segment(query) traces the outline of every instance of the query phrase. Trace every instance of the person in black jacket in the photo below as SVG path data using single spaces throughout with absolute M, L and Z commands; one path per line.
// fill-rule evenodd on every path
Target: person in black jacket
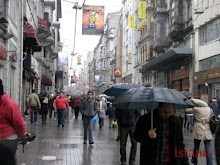
M 117 108 L 115 113 L 117 118 L 120 130 L 120 148 L 121 160 L 121 164 L 124 165 L 126 164 L 126 148 L 127 138 L 129 134 L 130 136 L 131 144 L 131 148 L 129 161 L 129 165 L 133 165 L 135 164 L 135 160 L 137 148 L 137 144 L 134 138 L 134 135 L 135 125 L 140 115 L 140 111 L 138 110 L 119 109 Z
M 219 165 L 220 163 L 220 123 L 219 123 L 216 130 L 215 143 L 215 149 L 216 157 L 217 165 Z
M 147 165 L 145 164 L 154 165 L 188 165 L 188 157 L 183 142 L 182 125 L 180 120 L 176 117 L 170 114 L 173 112 L 175 105 L 167 103 L 159 103 L 159 108 L 153 111 L 153 130 L 151 130 L 151 113 L 147 114 L 140 117 L 136 125 L 134 136 L 135 140 L 141 144 L 140 161 L 140 165 Z

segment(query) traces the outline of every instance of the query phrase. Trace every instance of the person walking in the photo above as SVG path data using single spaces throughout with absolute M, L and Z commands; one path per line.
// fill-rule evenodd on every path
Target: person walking
M 214 115 L 218 117 L 219 114 L 220 116 L 220 110 L 219 106 L 217 102 L 217 100 L 218 99 L 214 98 L 212 100 L 212 104 L 211 102 L 210 106 L 212 109 L 214 113 Z
M 220 122 L 219 122 L 216 130 L 215 143 L 215 149 L 216 159 L 217 165 L 219 165 L 220 163 Z
M 195 118 L 193 135 L 194 137 L 194 156 L 191 161 L 193 163 L 196 165 L 198 164 L 198 153 L 197 155 L 200 145 L 200 143 L 203 139 L 205 147 L 206 151 L 206 164 L 208 165 L 212 165 L 212 156 L 211 145 L 211 141 L 213 138 L 210 128 L 210 123 L 209 125 L 211 114 L 212 113 L 207 103 L 201 100 L 197 99 L 189 98 L 192 103 L 194 103 L 195 107 L 193 108 L 186 109 L 185 111 L 189 113 L 193 113 Z
M 42 121 L 42 125 L 45 125 L 46 123 L 48 111 L 49 105 L 48 107 L 49 101 L 49 100 L 47 96 L 47 93 L 45 93 L 41 96 L 40 100 L 41 104 L 41 109 Z
M 116 111 L 117 118 L 120 124 L 119 123 L 120 129 L 120 145 L 121 163 L 123 165 L 125 165 L 127 160 L 126 153 L 126 147 L 128 135 L 130 136 L 131 146 L 129 161 L 129 165 L 134 165 L 135 163 L 136 154 L 137 148 L 137 143 L 134 138 L 135 125 L 137 121 L 140 116 L 140 112 L 139 110 L 135 110 L 121 109 L 117 108 Z
M 98 114 L 99 120 L 99 126 L 100 130 L 104 125 L 104 121 L 106 116 L 107 107 L 106 100 L 103 96 L 99 102 Z
M 0 164 L 4 162 L 4 160 L 2 162 L 2 158 L 5 159 L 6 161 L 7 157 L 3 156 L 2 152 L 4 152 L 4 155 L 6 155 L 10 158 L 6 162 L 15 163 L 15 158 L 17 147 L 18 137 L 26 136 L 25 135 L 25 122 L 20 112 L 19 106 L 18 106 L 16 102 L 9 98 L 7 94 L 5 92 L 4 94 L 4 89 L 3 84 L 1 78 L 0 81 L 0 147 L 1 153 L 0 157 L 2 157 L 0 163 Z
M 80 98 L 75 98 L 77 99 L 73 99 L 73 106 L 75 114 L 75 119 L 77 119 L 79 115 L 80 107 L 81 103 L 82 103 Z
M 51 94 L 49 98 L 48 109 L 49 107 L 49 116 L 51 119 L 52 115 L 54 108 L 53 106 L 54 100 L 53 94 Z
M 109 117 L 109 128 L 112 128 L 114 125 L 113 124 L 115 117 L 115 107 L 112 106 L 112 103 L 109 103 L 108 110 L 107 109 L 107 114 Z
M 69 123 L 70 121 L 70 116 L 71 106 L 69 106 L 69 107 L 66 112 L 66 119 Z M 71 105 L 71 97 L 69 92 L 68 91 L 67 95 L 66 99 L 67 97 L 68 104 Z
M 151 113 L 146 114 L 140 117 L 137 123 L 135 128 L 134 137 L 137 142 L 141 143 L 140 156 L 140 165 L 148 165 L 146 164 L 153 165 L 188 165 L 188 159 L 187 154 L 185 151 L 185 146 L 183 142 L 182 123 L 178 118 L 173 115 L 171 115 L 174 110 L 175 105 L 168 103 L 159 103 L 159 107 L 153 111 L 153 131 L 151 128 Z M 177 155 L 180 153 L 185 156 Z
M 64 127 L 65 121 L 66 110 L 70 107 L 69 106 L 67 99 L 65 98 L 63 93 L 60 93 L 60 97 L 59 98 L 58 96 L 54 102 L 54 107 L 57 111 L 58 119 L 58 126 L 59 128 L 62 123 L 62 128 Z
M 87 144 L 87 134 L 89 137 L 89 144 L 94 144 L 92 132 L 93 123 L 93 119 L 97 112 L 97 104 L 94 100 L 93 98 L 93 94 L 92 91 L 89 91 L 87 95 L 87 99 L 83 100 L 81 107 L 81 111 L 83 115 L 83 119 L 84 135 L 84 144 Z
M 36 95 L 34 88 L 32 91 L 32 94 L 29 95 L 27 99 L 27 102 L 30 107 L 31 105 L 31 116 L 30 114 L 31 125 L 33 122 L 36 126 L 38 111 L 38 109 L 41 109 L 41 106 L 39 98 L 37 94 Z

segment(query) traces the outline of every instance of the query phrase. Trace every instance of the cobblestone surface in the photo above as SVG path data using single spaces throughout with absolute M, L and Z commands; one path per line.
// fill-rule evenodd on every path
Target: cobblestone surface
M 119 142 L 116 142 L 117 134 L 117 129 L 109 129 L 108 124 L 108 120 L 106 117 L 105 126 L 101 129 L 99 129 L 98 124 L 94 124 L 94 138 L 95 144 L 91 145 L 88 144 L 86 145 L 83 144 L 83 133 L 81 115 L 77 120 L 72 117 L 71 121 L 66 123 L 64 128 L 57 128 L 57 122 L 52 119 L 48 119 L 46 126 L 42 126 L 40 121 L 38 121 L 37 125 L 31 125 L 29 119 L 26 119 L 27 131 L 36 133 L 37 137 L 34 141 L 24 147 L 26 152 L 22 153 L 22 146 L 18 146 L 17 157 L 18 165 L 120 165 L 120 157 Z M 186 146 L 189 150 L 193 148 L 193 139 L 192 134 L 185 130 L 184 131 L 184 138 Z M 205 165 L 205 158 L 199 158 L 199 165 Z M 138 144 L 138 152 L 137 154 L 136 165 L 140 164 L 139 163 L 139 150 L 140 146 Z M 42 156 L 54 156 L 50 159 L 42 160 Z M 213 142 L 212 141 L 213 156 L 215 155 L 214 152 Z M 204 144 L 201 144 L 200 149 L 204 148 Z M 215 158 L 213 158 L 214 164 L 215 165 Z M 128 142 L 128 147 L 130 146 L 130 142 Z M 129 150 L 126 154 L 129 155 Z

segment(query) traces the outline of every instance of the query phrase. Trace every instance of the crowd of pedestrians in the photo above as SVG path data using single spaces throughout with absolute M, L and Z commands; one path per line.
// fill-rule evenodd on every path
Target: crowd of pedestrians
M 99 117 L 99 128 L 102 129 L 105 124 L 106 115 L 109 117 L 109 130 L 113 127 L 118 128 L 118 137 L 117 139 L 120 143 L 120 150 L 121 164 L 124 165 L 129 161 L 129 165 L 135 165 L 137 149 L 137 143 L 141 143 L 140 154 L 140 165 L 152 164 L 153 165 L 184 165 L 189 164 L 189 156 L 184 143 L 183 132 L 184 126 L 188 131 L 193 132 L 194 143 L 193 154 L 191 156 L 191 162 L 196 165 L 198 164 L 199 151 L 201 141 L 203 141 L 205 147 L 206 165 L 213 165 L 213 155 L 211 147 L 211 143 L 213 136 L 210 127 L 210 119 L 212 115 L 220 116 L 220 108 L 216 98 L 213 98 L 212 103 L 208 104 L 201 100 L 190 97 L 186 98 L 194 104 L 193 108 L 184 109 L 180 112 L 175 111 L 175 104 L 169 103 L 164 103 L 160 102 L 157 108 L 153 111 L 153 115 L 149 113 L 142 114 L 143 111 L 137 109 L 115 108 L 110 101 L 104 97 L 94 97 L 92 90 L 81 98 L 72 98 L 69 92 L 66 94 L 57 92 L 56 96 L 45 93 L 37 95 L 34 89 L 31 94 L 27 97 L 27 109 L 30 109 L 30 121 L 33 127 L 38 121 L 38 112 L 42 117 L 42 125 L 47 125 L 47 119 L 48 113 L 50 118 L 54 118 L 58 123 L 57 127 L 64 127 L 66 122 L 70 121 L 70 112 L 74 112 L 76 120 L 81 112 L 82 116 L 84 133 L 84 144 L 94 144 L 93 131 L 94 118 Z M 17 141 L 18 137 L 25 136 L 25 122 L 21 115 L 19 107 L 13 100 L 9 99 L 4 90 L 2 82 L 0 79 L 0 154 L 3 156 L 8 149 L 7 155 L 11 157 L 10 161 L 15 161 L 15 155 L 17 147 Z M 215 146 L 217 163 L 220 163 L 220 123 L 216 130 Z M 128 161 L 127 158 L 126 147 L 128 135 L 131 143 L 130 154 Z M 0 162 L 6 161 L 3 159 Z

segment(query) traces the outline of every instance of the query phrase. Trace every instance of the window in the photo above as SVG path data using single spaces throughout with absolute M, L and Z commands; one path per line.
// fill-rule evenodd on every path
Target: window
M 208 43 L 217 39 L 220 39 L 220 18 L 219 18 L 215 20 L 210 23 L 207 24 L 200 28 L 199 34 L 200 38 L 199 37 L 200 43 L 200 45 L 204 45 L 204 44 Z
M 200 61 L 199 63 L 200 71 L 209 69 L 213 68 L 218 67 L 220 66 L 220 55 L 216 55 L 218 56 L 214 56 Z

